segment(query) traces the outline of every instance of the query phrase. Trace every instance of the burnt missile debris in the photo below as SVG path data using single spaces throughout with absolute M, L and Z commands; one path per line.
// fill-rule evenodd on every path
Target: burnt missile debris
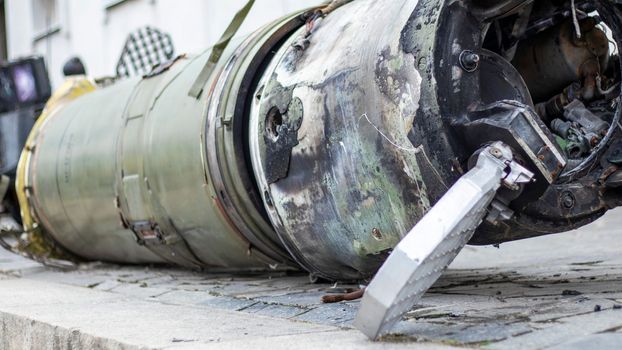
M 216 48 L 196 56 L 180 56 L 141 78 L 127 79 L 95 92 L 81 84 L 74 87 L 84 95 L 68 94 L 52 108 L 46 108 L 30 135 L 14 177 L 25 234 L 20 235 L 21 248 L 37 255 L 128 263 L 168 263 L 211 271 L 306 270 L 313 276 L 331 280 L 358 280 L 368 285 L 355 325 L 372 339 L 387 333 L 430 287 L 466 244 L 487 245 L 573 230 L 591 222 L 622 203 L 622 152 L 620 48 L 622 7 L 613 1 L 356 0 L 342 1 L 282 18 L 242 38 L 224 37 Z

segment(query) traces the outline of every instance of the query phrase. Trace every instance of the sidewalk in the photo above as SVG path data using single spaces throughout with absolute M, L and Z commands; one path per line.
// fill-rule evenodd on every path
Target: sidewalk
M 229 276 L 200 274 L 180 269 L 121 266 L 97 263 L 86 264 L 74 271 L 65 272 L 47 268 L 5 251 L 0 251 L 0 349 L 73 349 L 77 348 L 150 349 L 280 349 L 303 348 L 343 349 L 354 348 L 370 349 L 381 348 L 438 349 L 457 347 L 501 349 L 528 348 L 582 349 L 586 348 L 619 349 L 622 344 L 622 211 L 617 210 L 595 224 L 576 232 L 506 244 L 499 249 L 492 247 L 467 247 L 437 284 L 426 294 L 421 302 L 384 342 L 370 342 L 351 326 L 359 303 L 320 304 L 321 295 L 339 292 L 355 286 L 319 284 L 310 284 L 306 275 L 281 275 Z

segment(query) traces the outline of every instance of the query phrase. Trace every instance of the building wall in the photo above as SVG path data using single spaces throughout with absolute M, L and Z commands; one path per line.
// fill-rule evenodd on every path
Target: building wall
M 48 70 L 54 86 L 62 82 L 62 65 L 69 58 L 76 55 L 82 58 L 90 75 L 96 77 L 115 75 L 116 65 L 128 33 L 142 26 L 149 25 L 171 34 L 177 54 L 186 53 L 198 53 L 216 42 L 238 9 L 244 5 L 247 0 L 5 0 L 8 58 L 12 59 L 37 54 L 44 56 L 48 65 Z M 276 18 L 294 11 L 322 3 L 322 0 L 258 0 L 239 33 L 247 33 Z

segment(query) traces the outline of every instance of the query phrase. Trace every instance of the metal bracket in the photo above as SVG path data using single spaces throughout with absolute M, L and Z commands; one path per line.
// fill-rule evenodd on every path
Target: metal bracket
M 559 177 L 567 162 L 562 152 L 558 147 L 552 134 L 531 107 L 515 101 L 499 101 L 469 113 L 469 122 L 458 125 L 469 147 L 474 150 L 480 147 L 484 142 L 501 141 L 513 148 L 516 157 L 522 158 L 535 171 L 537 183 L 525 190 L 521 200 L 538 199 L 551 184 Z
M 511 189 L 520 188 L 519 184 L 531 182 L 534 174 L 513 161 L 513 154 L 508 146 L 500 142 L 495 142 L 477 153 L 477 162 L 474 168 L 461 177 L 458 181 L 434 206 L 418 223 L 397 246 L 378 272 L 367 288 L 354 324 L 360 330 L 370 338 L 375 339 L 388 332 L 415 304 L 440 276 L 472 237 L 476 229 L 487 215 L 487 210 L 495 198 L 499 188 L 503 185 Z M 503 215 L 495 215 L 495 219 L 503 218 Z
M 147 246 L 159 244 L 164 244 L 164 239 L 161 231 L 157 223 L 154 223 L 150 221 L 139 221 L 130 223 L 130 228 L 134 233 L 136 235 L 137 241 L 140 245 Z

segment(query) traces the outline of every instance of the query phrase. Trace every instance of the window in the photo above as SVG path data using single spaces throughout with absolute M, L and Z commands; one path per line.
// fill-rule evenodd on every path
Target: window
M 51 33 L 58 30 L 59 24 L 57 2 L 56 0 L 32 0 L 33 27 L 35 35 L 39 36 Z

